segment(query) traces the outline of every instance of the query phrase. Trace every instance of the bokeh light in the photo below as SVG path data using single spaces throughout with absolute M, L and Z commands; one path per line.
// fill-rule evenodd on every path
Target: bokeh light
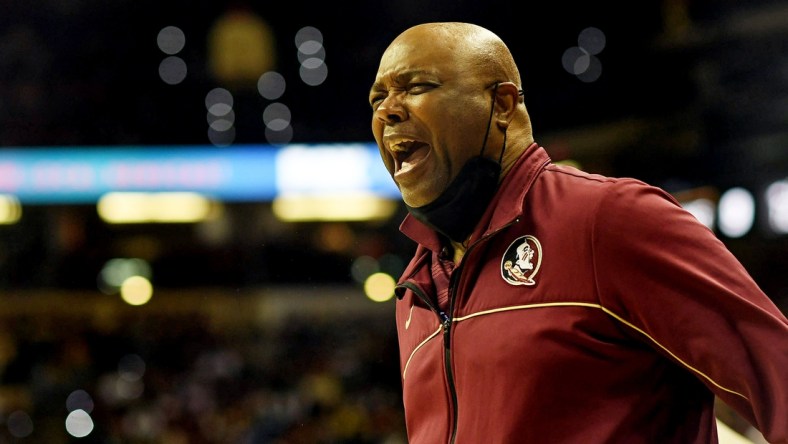
M 574 46 L 576 47 L 571 47 L 564 51 L 562 58 L 562 65 L 566 71 L 572 74 L 577 75 L 583 72 L 588 68 L 589 60 L 589 54 L 581 48 Z
M 736 238 L 741 237 L 748 233 L 754 224 L 755 216 L 755 200 L 752 194 L 746 189 L 739 187 L 728 189 L 721 197 L 718 206 L 718 222 L 720 231 L 725 235 L 732 238 Z
M 175 26 L 167 26 L 160 30 L 157 36 L 157 45 L 162 52 L 169 55 L 174 55 L 181 51 L 185 45 L 185 34 L 181 29 Z
M 79 389 L 74 391 L 69 394 L 66 400 L 66 405 L 67 411 L 71 412 L 77 410 L 82 410 L 88 413 L 92 412 L 95 403 L 89 393 L 84 390 Z
M 588 27 L 581 31 L 578 36 L 578 46 L 590 54 L 593 55 L 599 54 L 606 47 L 606 36 L 600 29 L 593 27 Z
M 224 88 L 218 87 L 209 91 L 205 97 L 205 105 L 208 113 L 206 118 L 209 126 L 207 134 L 208 139 L 212 145 L 219 147 L 229 146 L 234 142 L 236 134 L 234 124 L 235 124 L 234 99 L 232 93 Z
M 305 84 L 312 86 L 317 86 L 323 83 L 327 79 L 328 69 L 326 65 L 322 60 L 314 58 L 310 58 L 303 63 L 299 70 L 300 77 Z
M 300 54 L 312 55 L 317 53 L 323 49 L 322 41 L 311 39 L 306 41 L 305 41 L 298 46 L 298 50 Z
M 142 378 L 146 370 L 146 365 L 144 360 L 137 354 L 127 354 L 120 358 L 118 365 L 118 373 L 121 378 L 128 381 L 136 381 Z
M 138 306 L 146 304 L 152 297 L 153 291 L 153 287 L 150 281 L 146 278 L 142 276 L 131 276 L 122 283 L 120 288 L 121 298 L 130 305 Z
M 396 284 L 396 282 L 394 278 L 386 273 L 378 272 L 369 276 L 364 283 L 364 289 L 365 293 L 370 300 L 377 302 L 384 302 L 389 300 L 393 297 Z
M 586 83 L 590 83 L 596 81 L 601 77 L 602 71 L 602 66 L 601 62 L 597 57 L 593 56 L 589 56 L 588 66 L 585 71 L 577 75 L 578 79 Z
M 14 195 L 0 194 L 0 225 L 17 223 L 21 219 L 22 213 L 22 208 L 18 199 Z
M 5 420 L 9 433 L 16 438 L 25 438 L 32 434 L 34 430 L 34 425 L 32 419 L 26 412 L 19 410 L 10 413 Z
M 77 409 L 69 413 L 65 422 L 66 431 L 72 436 L 78 438 L 82 438 L 90 434 L 94 428 L 94 424 L 92 419 L 88 413 L 81 409 Z
M 170 85 L 175 85 L 181 83 L 186 78 L 187 72 L 187 65 L 180 57 L 174 56 L 170 56 L 161 61 L 159 68 L 159 76 L 164 82 Z
M 234 102 L 233 95 L 225 88 L 218 87 L 211 90 L 206 94 L 205 101 L 205 105 L 207 110 L 211 112 L 213 106 L 219 104 L 223 104 L 230 107 L 232 109 Z
M 323 35 L 321 31 L 317 28 L 312 26 L 303 27 L 296 32 L 295 39 L 295 45 L 299 48 L 306 43 L 310 41 L 314 41 L 322 45 L 323 41 Z
M 122 377 L 117 373 L 109 373 L 100 377 L 98 384 L 98 390 L 101 398 L 104 403 L 112 406 L 127 405 L 129 402 L 139 398 L 144 392 L 145 387 L 141 379 L 135 380 L 129 380 Z
M 106 193 L 100 197 L 96 207 L 100 218 L 109 224 L 153 223 L 196 223 L 217 217 L 222 212 L 221 205 L 199 193 L 184 191 L 176 191 L 168 192 L 163 191 L 159 192 L 114 192 Z
M 107 261 L 102 268 L 98 277 L 98 286 L 101 291 L 106 294 L 116 294 L 125 280 L 133 276 L 143 276 L 150 279 L 152 272 L 150 264 L 145 260 L 137 258 L 114 258 Z
M 380 271 L 380 265 L 376 259 L 367 255 L 363 255 L 354 259 L 351 265 L 351 275 L 354 280 L 359 283 L 365 282 L 368 277 L 376 272 Z
M 713 228 L 715 221 L 716 206 L 710 199 L 703 198 L 699 198 L 683 204 L 683 207 L 694 216 L 705 226 L 711 229 Z
M 578 36 L 578 46 L 574 46 L 567 49 L 563 52 L 561 60 L 563 68 L 569 73 L 574 75 L 583 82 L 588 83 L 598 80 L 602 73 L 602 64 L 600 60 L 596 55 L 600 53 L 605 47 L 606 43 L 606 36 L 600 29 L 593 27 L 588 27 L 581 31 Z
M 206 36 L 207 56 L 207 71 L 221 84 L 244 89 L 253 88 L 261 73 L 268 71 L 277 64 L 277 57 L 274 31 L 266 20 L 252 11 L 252 8 L 229 7 L 223 14 L 214 21 Z
M 768 219 L 770 228 L 776 233 L 780 234 L 784 234 L 788 233 L 788 180 L 774 182 L 767 187 L 765 199 L 768 210 Z
M 307 59 L 313 58 L 323 61 L 325 58 L 325 49 L 319 44 L 312 45 L 309 43 L 314 43 L 313 40 L 302 45 L 298 52 L 298 58 L 299 62 L 303 64 Z M 301 49 L 306 48 L 306 52 Z
M 286 87 L 286 79 L 279 73 L 272 70 L 261 75 L 258 81 L 257 86 L 259 94 L 264 98 L 270 100 L 277 100 L 284 94 Z
M 277 131 L 282 131 L 290 125 L 291 115 L 290 109 L 286 105 L 277 102 L 268 105 L 263 112 L 263 119 L 266 126 L 272 130 Z
M 208 112 L 209 116 L 219 117 L 223 117 L 233 112 L 232 104 L 227 103 L 223 102 L 217 102 L 208 107 Z
M 298 58 L 301 63 L 299 71 L 300 77 L 305 84 L 312 86 L 317 86 L 321 84 L 326 80 L 328 73 L 328 69 L 325 63 L 325 52 L 322 33 L 316 28 L 312 27 L 303 27 L 296 33 L 295 42 L 298 49 Z
M 387 220 L 393 215 L 397 208 L 396 202 L 370 193 L 360 192 L 349 192 L 345 193 L 284 194 L 274 199 L 271 209 L 277 219 L 288 222 L 305 221 L 360 221 Z
M 235 121 L 235 112 L 231 109 L 228 111 L 221 115 L 217 115 L 210 111 L 207 115 L 207 120 L 210 128 L 217 132 L 226 132 L 233 128 Z M 212 109 L 219 108 L 220 113 L 227 108 L 222 106 L 223 104 L 213 106 Z

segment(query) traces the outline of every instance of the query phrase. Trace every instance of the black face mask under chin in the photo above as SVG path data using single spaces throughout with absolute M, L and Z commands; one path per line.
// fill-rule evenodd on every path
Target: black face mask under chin
M 487 129 L 479 155 L 468 160 L 457 175 L 445 190 L 432 203 L 416 208 L 406 205 L 407 210 L 418 220 L 457 243 L 465 241 L 479 221 L 496 192 L 501 170 L 501 163 L 506 146 L 506 133 L 504 132 L 503 145 L 498 162 L 483 156 L 490 130 L 497 91 L 498 83 L 495 83 Z
M 466 239 L 480 219 L 497 190 L 501 169 L 501 165 L 493 160 L 482 156 L 477 156 L 467 161 L 459 173 L 442 194 L 432 202 L 426 205 L 416 208 L 406 205 L 407 210 L 417 219 L 438 232 L 457 242 L 462 242 Z

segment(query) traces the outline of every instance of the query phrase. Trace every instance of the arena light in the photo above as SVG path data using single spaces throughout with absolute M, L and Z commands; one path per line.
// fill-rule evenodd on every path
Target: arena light
M 732 238 L 738 238 L 747 234 L 753 226 L 755 219 L 755 200 L 752 194 L 746 189 L 739 187 L 735 187 L 730 189 L 723 193 L 719 201 L 718 208 L 719 229 L 725 235 Z
M 364 290 L 367 297 L 371 300 L 377 302 L 385 302 L 393 298 L 396 285 L 396 280 L 388 274 L 383 272 L 377 272 L 369 276 L 364 283 Z
M 133 276 L 125 279 L 120 288 L 120 294 L 123 301 L 130 305 L 137 306 L 143 305 L 149 302 L 152 297 L 153 291 L 153 287 L 150 281 L 146 278 L 142 276 Z
M 21 205 L 18 199 L 12 195 L 0 194 L 0 225 L 8 225 L 17 223 L 21 219 L 22 213 Z
M 765 195 L 765 200 L 768 211 L 768 220 L 770 228 L 777 234 L 788 234 L 788 180 L 784 180 L 775 182 L 768 186 Z
M 674 192 L 673 195 L 685 210 L 692 214 L 696 219 L 708 228 L 713 229 L 715 222 L 715 217 L 717 209 L 717 201 L 719 197 L 719 193 L 716 188 L 709 186 L 702 186 L 697 188 L 687 189 L 682 191 Z
M 715 220 L 715 213 L 716 209 L 713 201 L 706 198 L 698 198 L 700 199 L 695 199 L 682 204 L 682 206 L 704 225 L 712 230 Z
M 328 146 L 318 149 L 304 145 L 292 145 L 278 152 L 275 161 L 276 169 L 276 185 L 280 194 L 309 194 L 369 190 L 371 183 L 370 170 L 373 165 L 381 164 L 378 153 L 359 149 L 359 145 L 345 144 L 334 146 Z
M 114 294 L 118 292 L 124 282 L 129 278 L 133 276 L 141 276 L 149 279 L 152 274 L 152 269 L 150 264 L 145 260 L 138 258 L 114 258 L 109 260 L 105 263 L 97 277 L 97 282 L 99 290 L 106 294 Z
M 187 192 L 165 192 L 155 193 L 133 192 L 110 192 L 100 198 L 97 207 L 100 217 L 106 222 L 115 224 L 126 223 L 195 223 L 217 216 L 222 207 L 203 196 L 197 193 Z
M 286 222 L 329 221 L 357 221 L 384 220 L 391 217 L 397 210 L 397 202 L 373 194 L 361 192 L 353 192 L 351 193 L 336 193 L 319 195 L 293 194 L 288 194 L 275 198 L 272 205 L 273 214 L 279 219 Z
M 76 438 L 82 438 L 88 436 L 94 429 L 94 423 L 89 413 L 88 413 L 81 409 L 77 409 L 69 413 L 65 422 L 65 427 L 68 434 Z
M 234 126 L 221 133 L 209 127 L 216 146 L 225 145 L 222 149 L 209 144 L 185 147 L 149 147 L 135 146 L 113 147 L 43 147 L 39 149 L 11 148 L 0 150 L 0 194 L 12 195 L 22 204 L 94 204 L 108 192 L 196 192 L 221 202 L 269 202 L 278 194 L 293 193 L 309 194 L 339 191 L 364 191 L 395 199 L 401 199 L 400 193 L 380 159 L 379 147 L 374 143 L 295 144 L 281 145 L 257 144 L 233 144 Z M 216 90 L 205 97 L 209 125 L 217 119 L 234 120 L 233 100 L 228 91 Z M 292 124 L 279 131 L 265 130 L 276 133 L 277 142 L 292 137 Z M 282 122 L 274 115 L 275 128 L 282 128 Z M 227 127 L 225 122 L 218 129 Z

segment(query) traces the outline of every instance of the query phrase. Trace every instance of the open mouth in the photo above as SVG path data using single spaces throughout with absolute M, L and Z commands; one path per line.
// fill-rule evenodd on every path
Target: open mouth
M 390 144 L 389 149 L 393 156 L 395 163 L 395 174 L 401 173 L 411 169 L 422 160 L 426 157 L 429 152 L 429 144 L 420 141 L 409 139 L 402 139 Z

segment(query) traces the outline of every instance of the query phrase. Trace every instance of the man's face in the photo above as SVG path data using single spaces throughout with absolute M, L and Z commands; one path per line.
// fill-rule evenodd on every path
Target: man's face
M 385 165 L 401 192 L 405 203 L 413 207 L 420 207 L 433 201 L 443 192 L 468 159 L 480 153 L 489 117 L 491 96 L 489 86 L 476 69 L 469 68 L 467 51 L 437 34 L 416 29 L 408 31 L 396 39 L 383 55 L 375 82 L 370 92 L 370 103 L 373 109 L 372 130 Z

